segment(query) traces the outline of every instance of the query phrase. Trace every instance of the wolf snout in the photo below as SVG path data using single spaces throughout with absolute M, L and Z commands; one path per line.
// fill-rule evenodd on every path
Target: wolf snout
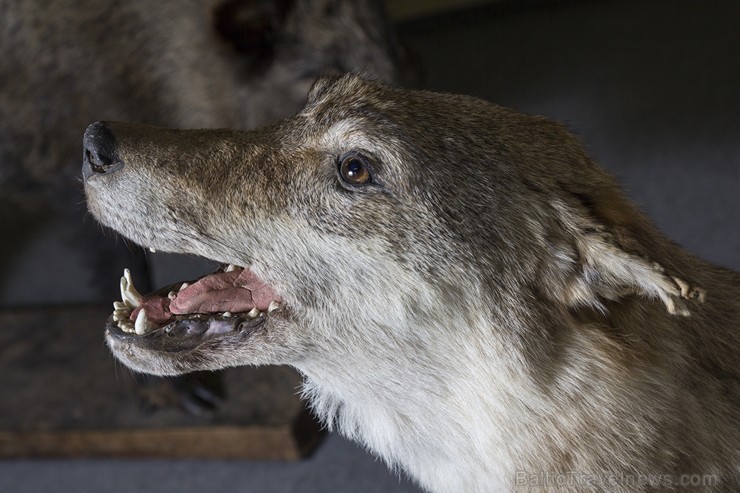
M 82 171 L 83 175 L 86 180 L 93 176 L 114 173 L 123 167 L 123 162 L 117 154 L 115 137 L 109 126 L 104 122 L 96 122 L 89 125 L 86 130 L 83 137 L 83 162 Z

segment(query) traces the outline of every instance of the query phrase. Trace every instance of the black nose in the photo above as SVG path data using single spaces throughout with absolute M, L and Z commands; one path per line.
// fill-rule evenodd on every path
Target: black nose
M 83 137 L 83 164 L 82 169 L 83 177 L 87 179 L 95 175 L 110 174 L 115 172 L 122 168 L 123 164 L 116 151 L 116 142 L 115 137 L 108 126 L 103 122 L 96 122 L 89 125 L 86 130 Z

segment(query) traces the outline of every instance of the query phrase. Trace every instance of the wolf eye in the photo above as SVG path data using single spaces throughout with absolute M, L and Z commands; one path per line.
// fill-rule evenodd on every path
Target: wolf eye
M 355 154 L 350 154 L 341 158 L 339 166 L 339 173 L 342 180 L 351 185 L 364 185 L 372 182 L 372 175 L 369 169 L 368 165 L 362 157 Z

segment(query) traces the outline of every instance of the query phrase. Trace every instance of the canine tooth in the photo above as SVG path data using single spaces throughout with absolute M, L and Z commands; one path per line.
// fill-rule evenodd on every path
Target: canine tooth
M 168 295 L 167 296 L 170 300 L 174 300 L 176 298 L 177 294 L 173 291 L 169 291 Z
M 181 291 L 185 289 L 189 286 L 189 283 L 186 282 L 184 283 L 180 286 L 179 291 Z
M 125 278 L 126 277 L 121 277 L 120 280 L 120 290 L 122 301 L 125 305 L 126 303 L 126 294 L 128 283 Z
M 235 270 L 236 270 L 236 266 L 232 264 L 229 264 L 225 269 L 224 271 L 227 272 L 231 272 Z
M 152 253 L 156 253 L 157 250 L 152 247 L 149 247 L 149 251 Z
M 279 305 L 276 301 L 271 301 L 271 302 L 268 307 L 268 313 L 270 313 L 278 309 Z
M 127 307 L 133 309 L 139 306 L 143 300 L 143 296 L 134 287 L 129 269 L 124 269 L 124 274 L 120 282 L 120 289 L 122 298 Z
M 138 314 L 135 323 L 135 333 L 138 335 L 144 335 L 146 328 L 146 323 L 147 321 L 145 311 L 143 308 Z
M 135 296 L 133 296 L 129 288 L 129 284 L 125 277 L 121 277 L 120 282 L 120 291 L 123 302 L 127 307 L 132 309 L 138 307 L 139 303 Z
M 247 314 L 248 317 L 252 319 L 256 318 L 258 315 L 259 317 L 260 311 L 255 307 L 253 307 Z
M 159 327 L 155 324 L 147 319 L 145 309 L 141 309 L 138 314 L 136 320 L 134 324 L 134 330 L 137 335 L 143 335 Z

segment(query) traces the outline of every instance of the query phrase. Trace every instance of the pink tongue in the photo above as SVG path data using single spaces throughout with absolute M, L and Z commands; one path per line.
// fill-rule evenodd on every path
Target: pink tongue
M 248 269 L 237 269 L 230 272 L 224 272 L 206 276 L 179 292 L 175 299 L 171 301 L 165 297 L 158 297 L 146 298 L 140 307 L 133 311 L 130 318 L 134 321 L 141 308 L 146 309 L 147 318 L 159 323 L 164 323 L 174 314 L 210 313 L 229 312 L 235 313 L 246 312 L 255 307 L 261 311 L 267 310 L 272 301 L 281 301 L 280 297 L 266 284 L 260 280 Z
M 170 305 L 170 311 L 174 314 L 201 313 L 214 313 L 228 311 L 236 313 L 248 311 L 255 307 L 261 311 L 266 310 L 272 300 L 280 301 L 278 297 L 270 287 L 256 277 L 250 270 L 244 269 L 230 272 L 218 273 L 204 277 L 192 285 L 180 291 Z
M 169 309 L 170 301 L 167 297 L 151 297 L 149 298 L 145 298 L 140 306 L 133 310 L 132 314 L 130 316 L 130 320 L 135 321 L 139 312 L 142 308 L 146 310 L 147 319 L 161 324 L 167 322 L 171 317 L 171 313 Z

